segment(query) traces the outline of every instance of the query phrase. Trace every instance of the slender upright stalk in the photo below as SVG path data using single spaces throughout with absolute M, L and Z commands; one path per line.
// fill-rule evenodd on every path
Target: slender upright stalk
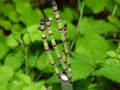
M 59 60 L 62 66 L 63 70 L 63 72 L 65 72 L 69 78 L 69 74 L 66 66 L 64 62 L 63 57 L 62 57 L 60 52 L 58 48 L 55 40 L 54 37 L 51 27 L 50 21 L 49 18 L 44 19 L 46 20 L 46 25 L 49 33 L 49 37 L 50 35 L 52 45 L 56 53 L 57 57 Z
M 115 16 L 118 6 L 117 3 L 114 7 L 112 14 L 112 16 Z
M 44 46 L 45 49 L 51 64 L 53 67 L 56 73 L 56 74 L 60 80 L 61 74 L 60 76 L 60 72 L 57 66 L 56 65 L 56 64 L 50 52 L 50 51 L 46 37 L 45 33 L 44 30 L 45 32 L 44 24 L 44 20 L 41 20 L 40 23 L 40 27 L 42 35 L 42 38 Z
M 68 48 L 67 41 L 66 43 L 66 38 L 64 34 L 64 30 L 61 23 L 61 19 L 59 13 L 56 2 L 54 1 L 56 0 L 52 0 L 52 7 L 54 11 L 56 19 L 56 20 L 58 23 L 59 30 L 61 35 L 61 40 L 62 38 L 63 45 L 65 52 L 65 53 L 67 57 L 67 63 L 69 67 L 69 72 L 71 73 L 71 69 L 70 68 L 71 68 L 70 55 Z M 69 80 L 70 79 L 71 80 L 72 79 L 71 76 L 72 78 L 71 74 Z

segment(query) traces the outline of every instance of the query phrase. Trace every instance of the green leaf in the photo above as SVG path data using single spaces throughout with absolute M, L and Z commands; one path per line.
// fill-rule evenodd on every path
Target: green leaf
M 6 30 L 10 30 L 12 26 L 11 22 L 7 20 L 0 20 L 0 26 L 4 28 Z
M 85 0 L 85 4 L 94 12 L 92 13 L 98 13 L 104 10 L 105 7 L 107 3 L 107 0 L 100 0 L 102 1 L 96 0 Z
M 72 53 L 72 55 L 74 59 L 71 60 L 72 64 L 72 75 L 73 81 L 75 81 L 79 79 L 84 79 L 88 77 L 94 70 L 94 69 L 91 62 L 89 61 L 91 61 L 89 57 L 87 55 L 75 53 Z
M 81 53 L 88 55 L 91 59 L 93 63 L 95 63 L 102 62 L 106 56 L 106 52 L 109 48 L 109 46 L 106 40 L 100 36 L 96 34 L 90 34 L 86 35 L 82 38 L 80 38 L 77 40 L 75 46 L 76 44 L 75 50 L 76 52 Z
M 35 24 L 39 24 L 40 19 L 43 18 L 42 12 L 38 9 L 32 9 L 31 4 L 27 1 L 23 1 L 13 0 L 14 4 L 15 3 L 17 10 L 16 8 L 17 11 L 20 15 L 20 20 L 27 26 L 29 26 Z
M 9 19 L 14 23 L 18 23 L 19 21 L 18 17 L 15 11 L 11 11 L 8 16 Z
M 48 57 L 45 51 L 43 54 L 38 57 L 36 63 L 36 67 L 40 70 L 44 70 L 48 65 L 49 63 L 50 65 Z
M 106 52 L 108 56 L 112 57 L 114 57 L 112 58 L 117 57 L 117 52 L 110 50 L 112 51 L 108 51 Z
M 109 59 L 105 62 L 107 63 L 103 65 L 105 66 L 96 71 L 96 74 L 99 75 L 105 76 L 107 78 L 117 82 L 120 83 L 120 76 L 119 78 L 120 74 L 120 64 L 119 60 L 115 59 Z
M 120 4 L 120 0 L 114 0 L 119 4 Z
M 76 11 L 69 7 L 65 7 L 62 13 L 62 10 L 60 13 L 61 19 L 70 21 L 77 20 L 79 17 L 78 13 Z
M 8 46 L 13 47 L 19 46 L 17 45 L 19 44 L 18 40 L 16 40 L 15 36 L 12 34 L 10 34 L 7 38 L 6 42 Z
M 44 82 L 38 82 L 36 83 L 32 83 L 28 86 L 24 87 L 23 90 L 46 90 L 46 88 L 44 86 Z
M 14 70 L 15 70 L 19 69 L 22 64 L 22 63 L 24 60 L 23 56 L 22 56 L 21 52 L 15 51 L 12 52 L 12 51 L 8 54 L 7 55 L 5 58 L 4 65 L 9 66 Z
M 2 15 L 9 16 L 9 13 L 12 11 L 14 11 L 14 6 L 10 3 L 0 3 L 0 12 L 4 14 Z
M 95 20 L 92 18 L 84 17 L 80 22 L 78 28 L 82 35 L 83 34 L 87 34 L 92 32 L 93 33 L 101 34 L 110 32 L 115 31 L 117 31 L 117 28 L 111 24 L 106 22 L 102 20 Z
M 9 90 L 22 90 L 24 83 L 21 81 L 15 80 L 9 83 L 10 85 L 9 86 Z
M 28 75 L 18 72 L 16 73 L 16 77 L 24 83 L 24 84 L 29 85 L 30 85 L 32 81 L 30 77 Z
M 26 44 L 30 44 L 31 40 L 30 35 L 29 34 L 25 34 L 23 37 L 23 39 Z
M 112 16 L 108 16 L 109 21 L 115 25 L 119 28 L 120 28 L 120 20 L 116 17 Z
M 3 65 L 5 66 L 0 66 L 0 81 L 5 82 L 6 82 L 12 79 L 14 72 L 11 67 L 7 66 Z
M 9 83 L 0 83 L 0 89 L 3 90 L 9 90 L 7 88 L 8 84 Z
M 1 47 L 0 52 L 0 60 L 2 60 L 9 50 L 8 46 L 4 43 L 0 43 L 0 49 Z

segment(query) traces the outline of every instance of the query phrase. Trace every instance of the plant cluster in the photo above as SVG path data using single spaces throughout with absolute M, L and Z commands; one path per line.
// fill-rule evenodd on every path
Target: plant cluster
M 67 60 L 72 63 L 71 68 L 72 74 L 72 78 L 73 90 L 114 90 L 112 89 L 119 90 L 118 85 L 119 87 L 120 79 L 120 22 L 120 0 L 78 0 L 78 8 L 76 11 L 68 6 L 63 6 L 63 10 L 59 10 L 59 14 L 61 18 L 60 24 L 56 23 L 56 13 L 54 16 L 54 11 L 52 7 L 43 9 L 34 6 L 35 1 L 31 0 L 0 0 L 0 60 L 0 90 L 46 90 L 45 85 L 48 89 L 57 90 L 61 90 L 60 84 L 61 80 L 56 76 L 54 68 L 50 65 L 50 58 L 44 49 L 44 47 L 41 35 L 44 36 L 45 34 L 48 41 L 47 43 L 51 49 L 52 48 L 50 53 L 55 62 L 57 67 L 58 67 L 60 72 L 64 71 L 69 67 L 69 63 L 64 65 L 64 62 L 59 62 L 58 57 L 61 53 L 65 61 L 67 57 L 65 55 L 62 51 L 63 47 L 63 43 L 61 41 L 61 37 L 63 41 L 65 35 L 67 42 L 64 47 L 65 50 L 69 50 L 66 52 L 70 52 L 70 56 Z M 50 20 L 46 19 L 46 27 L 43 35 L 40 31 L 40 20 L 44 18 L 46 15 Z M 57 28 L 62 29 L 59 27 L 64 26 L 65 29 L 67 24 L 67 31 L 65 30 L 63 37 Z M 54 37 L 53 39 L 49 34 L 51 34 L 51 30 Z M 57 49 L 53 46 L 57 43 Z M 111 87 L 115 83 L 116 87 Z M 66 73 L 68 77 L 70 75 Z M 51 27 L 49 30 L 49 25 Z M 47 81 L 48 85 L 46 83 Z

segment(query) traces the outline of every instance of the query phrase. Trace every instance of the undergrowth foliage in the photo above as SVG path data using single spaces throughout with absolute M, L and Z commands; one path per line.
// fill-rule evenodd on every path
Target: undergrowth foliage
M 38 7 L 35 7 L 35 1 L 29 0 L 0 0 L 0 59 L 0 90 L 46 90 L 46 88 L 54 90 L 61 90 L 60 84 L 61 80 L 56 76 L 54 68 L 50 65 L 50 59 L 45 52 L 39 27 L 40 20 L 44 18 L 44 15 L 51 19 L 50 22 L 51 28 L 54 38 L 50 38 L 49 26 L 46 21 L 47 25 L 44 32 L 47 38 L 48 44 L 51 49 L 50 53 L 52 57 L 56 63 L 57 69 L 58 67 L 60 73 L 67 68 L 71 73 L 72 78 L 73 90 L 113 90 L 112 84 L 115 83 L 119 87 L 120 85 L 120 42 L 120 19 L 119 21 L 120 13 L 120 0 L 78 0 L 77 6 L 78 6 L 77 10 L 72 9 L 68 6 L 62 6 L 63 10 L 59 10 L 59 15 L 53 13 L 55 10 L 51 7 L 42 9 Z M 65 32 L 61 35 L 58 29 L 62 29 L 60 28 L 64 26 Z M 62 18 L 60 23 L 56 23 L 56 16 L 58 19 L 58 15 Z M 63 47 L 64 35 L 67 41 L 67 46 Z M 63 63 L 59 62 L 58 57 L 60 54 L 63 59 Z M 52 50 L 52 45 L 54 45 L 55 40 L 57 44 L 57 49 L 53 48 Z M 66 57 L 64 53 L 69 52 L 70 57 Z M 66 58 L 70 58 L 68 62 L 64 64 Z M 69 77 L 69 72 L 65 74 Z M 69 68 L 70 63 L 72 63 L 71 67 Z M 120 88 L 113 87 L 117 90 Z

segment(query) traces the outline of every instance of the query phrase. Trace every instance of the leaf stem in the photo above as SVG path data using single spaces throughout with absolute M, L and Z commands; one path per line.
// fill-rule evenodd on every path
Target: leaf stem
M 80 6 L 79 12 L 80 10 L 80 15 L 77 25 L 76 29 L 76 33 L 75 37 L 72 42 L 70 47 L 69 52 L 71 52 L 71 50 L 72 50 L 76 40 L 77 35 L 79 32 L 78 26 L 80 25 L 80 22 L 83 17 L 84 7 L 84 6 L 85 5 L 83 1 L 81 6 L 80 4 L 80 0 L 78 0 L 79 8 Z
M 26 44 L 25 51 L 25 73 L 28 74 L 28 46 Z
M 114 7 L 112 14 L 112 16 L 115 16 L 118 6 L 117 3 Z

